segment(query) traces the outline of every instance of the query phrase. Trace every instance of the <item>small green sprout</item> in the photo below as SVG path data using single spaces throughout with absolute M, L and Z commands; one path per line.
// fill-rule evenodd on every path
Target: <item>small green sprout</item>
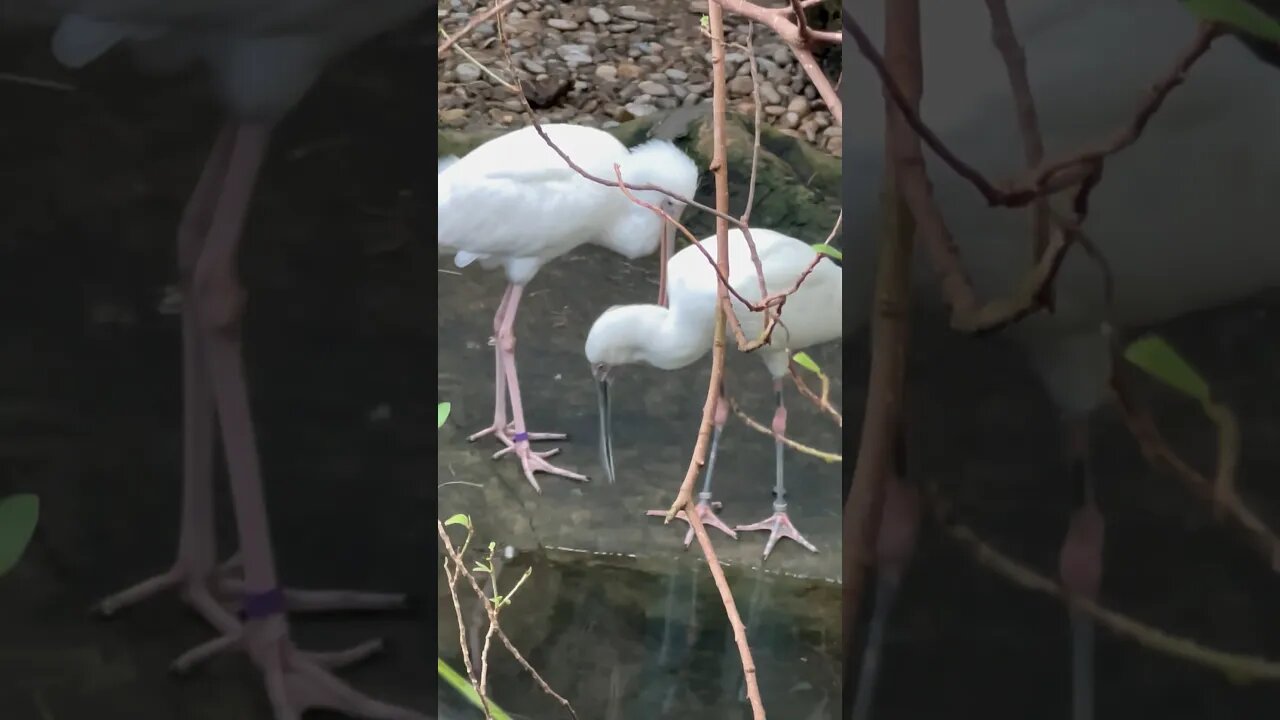
M 1280 21 L 1247 0 L 1183 0 L 1184 5 L 1202 21 L 1220 23 L 1265 41 L 1280 43 Z
M 1153 334 L 1144 336 L 1130 343 L 1124 350 L 1125 359 L 1148 374 L 1174 389 L 1203 404 L 1209 404 L 1211 395 L 1208 383 L 1203 378 L 1166 340 Z
M 818 364 L 805 352 L 799 352 L 792 356 L 792 360 L 798 365 L 819 376 L 823 376 L 823 373 Z
M 820 254 L 825 255 L 837 261 L 842 261 L 842 252 L 838 249 L 826 243 L 819 243 L 811 246 L 814 250 Z

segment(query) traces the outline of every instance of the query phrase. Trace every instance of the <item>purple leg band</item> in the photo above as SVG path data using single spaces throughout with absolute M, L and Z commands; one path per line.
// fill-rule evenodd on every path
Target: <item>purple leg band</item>
M 512 438 L 513 443 L 527 442 L 529 438 L 528 432 L 521 432 L 515 434 Z
M 242 607 L 245 618 L 249 620 L 262 619 L 285 612 L 286 606 L 284 594 L 281 589 L 277 588 L 258 594 L 246 594 L 242 601 Z

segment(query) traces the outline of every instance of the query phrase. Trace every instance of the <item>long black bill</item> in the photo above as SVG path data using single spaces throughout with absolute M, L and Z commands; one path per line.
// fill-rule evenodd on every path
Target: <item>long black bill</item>
M 609 392 L 609 382 L 607 378 L 597 381 L 599 422 L 600 450 L 600 459 L 608 480 L 611 484 L 615 482 L 615 473 L 613 449 Z

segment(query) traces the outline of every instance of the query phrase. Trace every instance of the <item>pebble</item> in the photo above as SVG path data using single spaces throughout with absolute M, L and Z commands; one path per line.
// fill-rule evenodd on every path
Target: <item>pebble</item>
M 439 112 L 438 116 L 440 121 L 451 127 L 461 127 L 466 123 L 468 110 L 464 108 L 452 108 Z
M 642 118 L 657 112 L 658 108 L 652 104 L 640 102 L 634 102 L 625 106 L 625 111 L 635 118 Z
M 633 63 L 623 63 L 618 66 L 618 76 L 624 79 L 631 80 L 637 79 L 643 75 L 643 69 Z
M 634 6 L 628 5 L 624 5 L 617 8 L 617 13 L 620 17 L 637 22 L 652 23 L 656 22 L 656 17 L 650 13 L 639 10 Z
M 655 97 L 662 97 L 670 95 L 670 90 L 665 86 L 657 82 L 651 81 L 644 81 L 638 84 L 639 91 Z
M 578 44 L 566 44 L 557 46 L 556 52 L 570 68 L 594 62 L 587 46 Z
M 749 95 L 753 92 L 754 84 L 751 76 L 738 76 L 728 82 L 727 87 L 730 93 L 738 96 Z
M 465 62 L 458 65 L 455 71 L 459 82 L 466 83 L 474 82 L 480 79 L 482 72 L 479 67 L 469 62 Z
M 522 76 L 542 87 L 559 78 L 570 83 L 571 90 L 553 106 L 538 112 L 549 122 L 572 122 L 606 128 L 665 109 L 709 103 L 711 94 L 709 44 L 698 23 L 708 11 L 708 0 L 687 0 L 679 6 L 646 4 L 635 0 L 609 0 L 599 3 L 574 3 L 545 0 L 518 0 L 505 17 L 505 29 L 514 61 Z M 522 124 L 523 106 L 488 75 L 484 66 L 504 75 L 506 65 L 493 20 L 478 25 L 461 43 L 476 60 L 452 52 L 438 66 L 438 123 L 442 128 L 507 127 Z M 758 91 L 762 115 L 776 130 L 799 138 L 837 156 L 842 150 L 841 132 L 786 44 L 757 28 L 754 37 L 755 64 L 760 80 Z M 729 14 L 725 19 L 728 42 L 725 67 L 731 108 L 749 116 L 755 113 L 750 61 L 745 52 L 748 22 Z M 438 18 L 450 32 L 461 28 L 483 3 L 476 0 L 451 0 L 437 5 Z

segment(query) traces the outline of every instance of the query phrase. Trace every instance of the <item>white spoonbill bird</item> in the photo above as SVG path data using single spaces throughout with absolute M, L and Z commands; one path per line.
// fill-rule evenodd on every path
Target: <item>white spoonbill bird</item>
M 669 261 L 670 307 L 643 304 L 612 307 L 600 316 L 590 329 L 584 350 L 597 383 L 600 419 L 601 461 L 611 482 L 614 478 L 609 388 L 618 366 L 642 362 L 665 371 L 686 367 L 702 357 L 712 348 L 718 279 L 714 261 L 718 256 L 714 234 L 698 243 L 712 261 L 696 246 L 688 246 Z M 776 438 L 776 479 L 773 514 L 762 522 L 736 527 L 737 531 L 766 530 L 770 533 L 763 552 L 766 558 L 781 537 L 789 537 L 815 553 L 817 549 L 795 529 L 786 512 L 783 455 L 787 411 L 783 399 L 783 382 L 793 352 L 841 338 L 842 330 L 842 271 L 830 258 L 823 258 L 786 303 L 768 344 L 756 350 L 773 379 L 777 403 L 772 425 Z M 805 242 L 771 230 L 752 228 L 751 233 L 763 270 L 767 293 L 779 292 L 791 288 L 816 257 L 814 248 Z M 743 298 L 754 304 L 762 300 L 757 273 L 742 229 L 729 230 L 729 283 Z M 721 430 L 729 412 L 722 391 L 718 399 L 713 440 L 697 511 L 705 522 L 736 538 L 736 533 L 718 520 L 711 506 L 711 481 Z M 758 337 L 764 326 L 764 314 L 750 311 L 738 298 L 731 298 L 735 313 L 747 337 Z M 692 531 L 686 535 L 686 547 L 692 539 Z
M 184 435 L 183 501 L 177 559 L 167 572 L 102 601 L 99 609 L 107 615 L 167 588 L 180 587 L 185 600 L 222 636 L 181 656 L 174 665 L 183 670 L 225 648 L 243 648 L 263 674 L 273 713 L 278 720 L 297 720 L 307 708 L 327 709 L 355 717 L 413 720 L 426 716 L 366 697 L 335 678 L 329 670 L 376 651 L 377 641 L 346 652 L 317 654 L 298 651 L 290 636 L 285 609 L 373 608 L 403 605 L 403 597 L 334 592 L 299 593 L 278 587 L 243 364 L 241 324 L 245 300 L 237 272 L 237 255 L 254 187 L 273 127 L 307 92 L 328 61 L 373 36 L 426 12 L 425 0 L 245 2 L 241 0 L 36 0 L 33 4 L 63 15 L 52 38 L 52 51 L 62 64 L 80 68 L 119 44 L 129 44 L 149 70 L 176 70 L 194 61 L 206 65 L 228 115 L 182 216 L 177 235 L 177 255 L 184 302 L 182 311 Z M 220 429 L 239 535 L 242 580 L 217 567 L 213 495 L 215 428 Z M 215 594 L 239 596 L 244 621 L 227 611 Z
M 1085 229 L 1109 263 L 1116 284 L 1112 320 L 1120 329 L 1147 326 L 1199 309 L 1226 304 L 1280 283 L 1280 214 L 1275 211 L 1280 180 L 1280 75 L 1232 38 L 1223 38 L 1188 72 L 1185 83 L 1173 91 L 1134 144 L 1107 161 L 1105 175 L 1093 194 Z M 1025 50 L 1029 78 L 1050 160 L 1097 144 L 1128 124 L 1151 84 L 1165 76 L 1196 33 L 1196 21 L 1182 3 L 1148 0 L 1119 3 L 1081 3 L 1070 0 L 1026 0 L 1009 5 L 1013 23 Z M 1101 577 L 1104 531 L 1088 460 L 1088 418 L 1107 400 L 1112 369 L 1101 271 L 1079 248 L 1069 251 L 1055 283 L 1055 312 L 1035 314 L 1007 331 L 1026 351 L 1066 424 L 1068 481 L 1075 485 L 1076 502 L 1059 557 L 1059 574 L 1065 586 L 1077 594 L 1096 598 Z M 1026 166 L 1005 68 L 990 40 L 990 20 L 983 8 L 961 3 L 921 3 L 923 44 L 926 48 L 922 117 L 954 151 L 993 178 L 1018 176 Z M 988 299 L 1010 292 L 1030 262 L 1026 213 L 987 208 L 978 192 L 929 154 L 930 175 L 936 197 L 979 295 Z M 873 237 L 884 152 L 884 109 L 876 103 L 853 103 L 845 134 L 846 180 L 846 232 L 857 238 Z M 1072 614 L 1072 718 L 1092 718 L 1092 629 L 1087 616 Z M 865 323 L 873 292 L 874 243 L 857 242 L 845 248 L 856 325 Z M 881 83 L 868 63 L 854 63 L 844 78 L 845 87 L 865 98 L 881 97 Z M 921 305 L 938 309 L 937 281 L 923 257 L 917 282 Z M 857 19 L 872 38 L 883 37 L 883 7 L 873 2 L 857 11 Z M 879 563 L 878 596 L 903 570 Z M 886 514 L 880 523 L 910 532 L 915 521 Z M 875 602 L 875 622 L 882 622 L 893 600 Z M 870 704 L 870 684 L 858 687 L 858 703 Z
M 592 182 L 576 171 L 530 126 L 486 142 L 460 159 L 440 160 L 438 175 L 438 253 L 455 255 L 456 266 L 465 267 L 478 259 L 484 268 L 503 267 L 509 283 L 494 317 L 495 377 L 495 410 L 493 424 L 469 437 L 473 441 L 491 434 L 507 447 L 494 457 L 515 451 L 528 481 L 540 492 L 534 473 L 543 472 L 582 481 L 587 477 L 549 464 L 546 459 L 557 450 L 534 452 L 529 445 L 530 440 L 566 439 L 562 433 L 529 433 L 526 428 L 516 368 L 514 323 L 523 290 L 545 263 L 587 243 L 602 245 L 633 259 L 647 255 L 662 245 L 664 260 L 674 242 L 675 227 L 659 215 L 627 198 L 621 189 Z M 598 178 L 615 180 L 614 164 L 618 165 L 627 185 L 654 185 L 687 199 L 695 193 L 699 174 L 693 161 L 669 141 L 651 140 L 629 150 L 606 131 L 567 124 L 542 125 L 549 138 L 580 168 Z M 678 220 L 684 204 L 652 189 L 632 193 Z M 666 269 L 663 265 L 658 301 L 664 300 Z M 506 404 L 509 397 L 513 422 L 507 422 Z

